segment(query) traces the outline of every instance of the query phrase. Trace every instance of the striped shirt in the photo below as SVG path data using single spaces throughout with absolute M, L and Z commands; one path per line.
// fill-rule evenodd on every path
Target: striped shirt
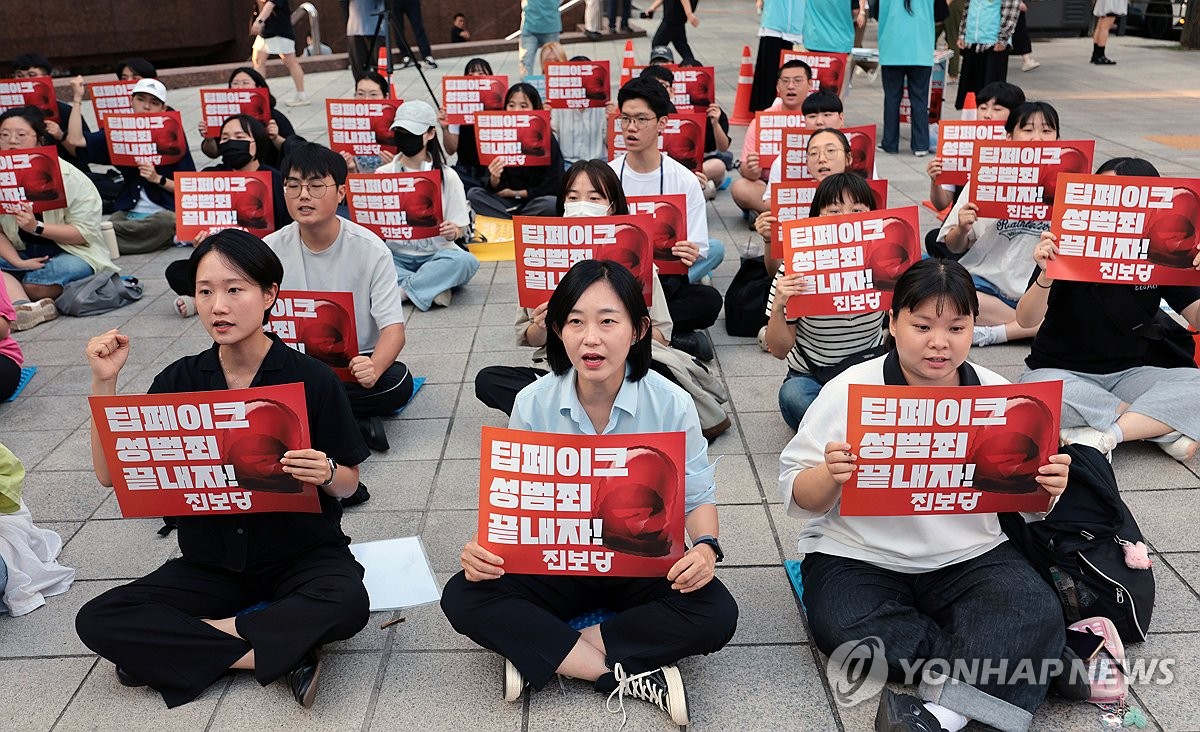
M 804 354 L 818 367 L 832 366 L 855 354 L 879 345 L 883 342 L 885 315 L 884 311 L 846 316 L 805 316 L 788 322 L 796 326 L 795 344 L 785 358 L 790 370 L 803 374 L 809 374 L 810 370 L 805 360 Z M 778 280 L 785 275 L 785 267 L 781 264 L 769 291 L 766 313 L 770 318 Z

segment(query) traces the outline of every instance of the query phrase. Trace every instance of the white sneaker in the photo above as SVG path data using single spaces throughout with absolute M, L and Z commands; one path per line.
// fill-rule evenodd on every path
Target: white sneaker
M 1185 436 L 1181 436 L 1171 442 L 1161 443 L 1156 443 L 1161 450 L 1179 462 L 1185 462 L 1191 459 L 1195 456 L 1197 449 L 1197 441 Z
M 763 326 L 759 331 L 757 337 L 757 341 L 760 348 L 763 352 L 771 352 L 766 342 L 767 326 Z
M 447 307 L 451 304 L 453 295 L 451 289 L 446 289 L 433 298 L 432 303 L 441 307 Z
M 525 685 L 524 680 L 522 675 L 508 659 L 504 660 L 505 665 L 502 697 L 505 702 L 514 702 L 520 699 Z
M 996 335 L 992 326 L 974 326 L 972 341 L 972 346 L 979 347 L 986 347 L 996 342 Z
M 311 104 L 311 103 L 306 94 L 301 92 L 299 92 L 286 100 L 285 104 L 290 107 L 299 106 L 305 106 Z
M 1060 438 L 1064 443 L 1090 446 L 1105 454 L 1111 463 L 1111 454 L 1117 443 L 1115 438 L 1110 432 L 1102 432 L 1090 427 L 1085 426 L 1081 427 L 1064 428 L 1060 430 Z
M 614 666 L 613 673 L 618 686 L 609 694 L 606 707 L 610 713 L 622 712 L 622 729 L 625 725 L 626 715 L 622 701 L 626 695 L 652 703 L 669 714 L 674 723 L 681 726 L 687 725 L 689 721 L 685 691 L 681 675 L 676 665 L 667 665 L 639 674 L 628 676 L 619 662 Z M 612 705 L 613 696 L 617 696 L 617 707 L 613 709 Z
M 58 312 L 51 298 L 43 298 L 35 302 L 27 302 L 14 306 L 17 318 L 16 322 L 11 328 L 15 331 L 22 331 L 30 329 L 40 324 L 56 319 Z
M 1035 60 L 1031 59 L 1023 63 L 1022 68 L 1022 72 L 1028 72 L 1033 70 L 1039 68 L 1041 64 Z
M 710 179 L 706 181 L 704 189 L 704 195 L 707 200 L 714 200 L 717 192 L 716 184 Z

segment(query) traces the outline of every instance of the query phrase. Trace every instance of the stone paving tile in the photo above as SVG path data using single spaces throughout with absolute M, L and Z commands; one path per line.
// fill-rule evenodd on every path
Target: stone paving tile
M 148 688 L 127 688 L 118 683 L 112 663 L 91 657 L 96 662 L 54 729 L 75 731 L 114 730 L 200 730 L 205 728 L 232 677 L 226 677 L 211 686 L 195 700 L 188 704 L 169 710 L 159 694 Z
M 64 547 L 60 561 L 67 566 L 76 567 L 78 579 L 99 579 L 132 580 L 151 572 L 173 555 L 178 547 L 173 537 L 161 537 L 157 532 L 162 523 L 160 519 L 141 519 L 95 520 L 87 522 Z
M 391 655 L 368 729 L 374 732 L 384 730 L 412 730 L 416 720 L 432 723 L 443 729 L 473 729 L 517 732 L 522 728 L 523 707 L 518 703 L 507 703 L 501 700 L 501 682 L 503 667 L 500 657 L 488 651 L 442 652 L 396 653 Z
M 82 656 L 88 655 L 90 651 L 79 639 L 75 631 L 74 618 L 80 607 L 95 596 L 123 583 L 110 581 L 76 581 L 67 593 L 47 599 L 46 605 L 20 618 L 4 617 L 0 625 L 0 658 Z
M 92 517 L 101 504 L 112 495 L 112 490 L 99 485 L 92 471 L 38 471 L 27 472 L 23 493 L 26 504 L 37 507 L 37 520 L 42 521 L 84 521 Z
M 360 479 L 370 490 L 371 500 L 354 510 L 366 512 L 385 510 L 410 510 L 423 511 L 426 507 L 433 482 L 434 474 L 438 466 L 437 461 L 398 461 L 390 462 L 367 460 L 360 467 Z
M 71 699 L 73 693 L 95 663 L 95 659 L 84 657 L 71 658 L 39 658 L 8 660 L 0 664 L 0 684 L 5 690 L 5 703 L 0 706 L 0 728 L 11 730 L 24 729 L 50 729 Z

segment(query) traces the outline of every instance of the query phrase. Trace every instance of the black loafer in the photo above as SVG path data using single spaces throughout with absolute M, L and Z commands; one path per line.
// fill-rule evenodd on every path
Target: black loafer
M 673 335 L 671 346 L 686 353 L 702 361 L 711 361 L 714 357 L 713 345 L 708 335 L 702 331 L 691 331 L 684 333 L 677 333 Z
M 374 416 L 367 418 L 359 418 L 357 422 L 364 441 L 370 449 L 377 451 L 388 451 L 390 447 L 381 417 Z
M 349 508 L 364 503 L 370 499 L 370 494 L 365 485 L 360 482 L 357 487 L 356 491 L 351 495 L 341 499 L 341 504 L 343 508 Z
M 304 708 L 310 708 L 313 704 L 317 690 L 322 661 L 319 649 L 314 648 L 307 652 L 298 664 L 286 674 L 286 679 L 290 689 L 296 701 Z
M 885 687 L 882 694 L 875 721 L 875 732 L 943 732 L 940 722 L 924 705 L 922 701 L 915 696 L 895 693 Z
M 146 684 L 135 679 L 125 671 L 119 667 L 115 667 L 116 676 L 120 684 L 123 686 L 131 688 L 136 688 L 145 687 Z

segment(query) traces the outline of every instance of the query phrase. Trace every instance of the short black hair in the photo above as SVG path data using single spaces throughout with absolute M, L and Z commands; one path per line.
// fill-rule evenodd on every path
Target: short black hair
M 493 69 L 489 61 L 480 57 L 476 57 L 469 60 L 466 64 L 464 70 L 464 74 L 471 74 L 477 71 L 483 71 L 485 75 L 494 75 Z
M 894 320 L 903 309 L 913 311 L 930 299 L 936 300 L 936 312 L 940 315 L 947 301 L 961 315 L 970 315 L 977 319 L 979 314 L 979 299 L 971 274 L 956 260 L 931 258 L 918 261 L 907 269 L 896 282 L 891 307 L 891 316 Z
M 457 12 L 452 16 L 452 20 L 455 20 L 461 17 L 465 19 L 465 14 L 461 12 Z
M 52 67 L 50 62 L 43 54 L 33 52 L 18 55 L 13 59 L 12 64 L 15 70 L 24 70 L 34 68 L 45 70 L 46 75 L 51 75 Z
M 677 66 L 680 67 L 703 67 L 704 65 L 701 61 L 693 57 L 683 58 Z
M 659 65 L 652 65 L 643 68 L 639 74 L 639 78 L 648 78 L 671 85 L 674 81 L 674 73 L 665 66 Z
M 612 208 L 612 215 L 625 215 L 629 213 L 627 201 L 619 178 L 613 169 L 603 160 L 579 160 L 573 163 L 564 174 L 556 206 L 556 216 L 563 216 L 566 196 L 575 179 L 582 175 L 586 175 L 594 188 L 608 199 Z
M 208 237 L 195 247 L 188 261 L 190 280 L 194 288 L 200 262 L 208 254 L 214 252 L 220 254 L 236 270 L 264 290 L 281 284 L 284 272 L 283 266 L 278 256 L 258 237 L 248 232 L 236 229 L 225 229 Z M 267 324 L 271 309 L 267 308 L 263 316 L 263 325 Z
M 1160 177 L 1159 171 L 1147 160 L 1135 157 L 1118 157 L 1109 160 L 1104 163 L 1096 170 L 1096 174 L 1112 172 L 1119 176 L 1154 177 Z
M 996 81 L 985 85 L 977 94 L 977 103 L 982 104 L 989 101 L 1009 109 L 1010 113 L 1026 101 L 1025 94 L 1019 86 L 1006 82 Z
M 236 122 L 242 130 L 253 138 L 256 147 L 255 158 L 261 163 L 268 151 L 273 149 L 266 127 L 257 119 L 251 116 L 243 114 L 229 116 L 223 121 L 221 127 L 222 129 L 231 122 Z
M 1058 113 L 1052 105 L 1043 101 L 1024 102 L 1011 112 L 1005 123 L 1005 130 L 1010 135 L 1018 128 L 1039 114 L 1047 124 L 1058 133 L 1061 128 Z
M 546 345 L 547 361 L 553 372 L 560 376 L 568 372 L 572 366 L 561 337 L 561 332 L 577 302 L 592 285 L 603 280 L 611 286 L 629 314 L 635 330 L 640 330 L 640 337 L 630 348 L 626 361 L 630 369 L 627 381 L 634 382 L 641 380 L 649 370 L 651 362 L 651 322 L 640 284 L 630 270 L 616 261 L 583 260 L 572 266 L 556 287 L 549 301 L 546 314 L 547 336 Z
M 318 143 L 306 142 L 290 146 L 282 162 L 280 169 L 284 178 L 288 177 L 294 172 L 303 178 L 323 178 L 327 175 L 331 176 L 339 187 L 346 182 L 348 171 L 346 161 L 341 155 Z
M 777 78 L 782 76 L 783 71 L 787 69 L 798 68 L 802 68 L 806 73 L 807 77 L 811 80 L 813 77 L 813 73 L 811 67 L 805 62 L 799 59 L 793 59 L 784 63 L 780 68 L 777 74 Z
M 638 99 L 644 100 L 656 117 L 662 117 L 670 114 L 673 109 L 673 104 L 665 88 L 656 80 L 644 77 L 637 77 L 626 83 L 618 92 L 618 110 L 628 101 Z
M 373 83 L 378 87 L 385 98 L 391 98 L 391 92 L 390 85 L 386 79 L 376 71 L 372 70 L 365 70 L 358 79 L 359 82 L 365 79 Z
M 803 115 L 824 113 L 828 112 L 844 113 L 844 106 L 840 98 L 829 89 L 820 89 L 809 94 L 802 103 L 802 111 Z
M 511 85 L 504 98 L 505 108 L 513 96 L 518 93 L 523 94 L 529 101 L 533 110 L 539 110 L 543 109 L 543 105 L 541 97 L 536 88 L 527 83 L 521 82 Z
M 819 216 L 822 208 L 833 204 L 840 203 L 848 196 L 854 202 L 867 206 L 871 210 L 876 210 L 876 200 L 874 192 L 867 180 L 857 173 L 849 172 L 828 175 L 817 187 L 810 207 L 809 216 L 814 217 Z
M 143 78 L 157 78 L 157 70 L 154 64 L 146 59 L 139 57 L 131 57 L 121 61 L 116 65 L 115 70 L 116 77 L 120 80 L 123 69 L 128 68 L 137 75 Z
M 33 129 L 39 146 L 45 145 L 48 140 L 44 113 L 38 108 L 31 106 L 24 106 L 10 109 L 0 114 L 0 124 L 12 118 L 18 117 L 26 121 Z

